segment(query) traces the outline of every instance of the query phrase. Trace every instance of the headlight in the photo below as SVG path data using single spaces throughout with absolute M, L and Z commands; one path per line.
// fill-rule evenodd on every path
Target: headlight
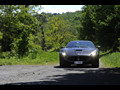
M 66 56 L 66 53 L 64 52 L 62 52 L 62 56 Z
M 92 56 L 96 56 L 97 54 L 96 50 L 91 53 Z

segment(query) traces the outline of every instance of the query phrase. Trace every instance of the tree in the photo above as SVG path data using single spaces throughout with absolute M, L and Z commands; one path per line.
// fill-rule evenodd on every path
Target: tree
M 37 30 L 39 31 L 35 32 L 40 34 L 39 38 L 41 38 L 41 40 L 37 41 L 41 43 L 42 50 L 43 50 L 47 51 L 46 46 L 45 42 L 46 44 L 45 36 L 45 31 L 46 25 L 48 21 L 47 17 L 45 13 L 41 13 L 43 14 L 39 14 L 35 15 L 40 23 L 38 29 Z
M 19 24 L 18 28 L 19 27 L 18 29 L 21 33 L 18 38 L 17 36 L 14 40 L 16 45 L 17 45 L 16 50 L 16 51 L 18 54 L 18 55 L 23 57 L 24 55 L 28 54 L 29 48 L 29 37 L 31 33 L 32 35 L 32 32 L 36 30 L 39 24 L 39 23 L 36 18 L 37 17 L 35 17 L 29 13 L 27 12 L 26 11 L 26 7 L 22 6 L 24 7 L 21 7 L 21 12 L 19 13 L 17 19 L 18 17 L 19 22 L 18 26 Z
M 81 21 L 80 23 L 77 27 L 79 34 L 79 39 L 86 40 L 90 40 L 95 42 L 95 30 L 93 29 L 94 25 L 94 24 L 91 19 L 92 8 L 91 5 L 89 6 L 82 7 L 84 8 L 83 12 L 82 10 Z
M 0 32 L 0 42 L 2 38 L 2 36 L 3 34 Z M 0 53 L 1 51 L 1 42 L 0 44 Z
M 14 29 L 15 29 L 15 25 L 13 24 L 17 23 L 16 19 L 15 21 L 16 13 L 18 10 L 20 8 L 13 5 L 1 5 L 0 8 L 1 8 L 0 11 L 1 9 L 0 16 L 1 20 L 0 21 L 1 32 L 3 33 L 3 37 L 1 41 L 2 49 L 2 51 L 10 51 L 11 49 L 10 44 L 11 44 L 15 33 L 16 33 Z
M 65 21 L 67 21 L 67 23 L 69 26 L 69 32 L 71 32 L 71 33 L 74 37 L 73 41 L 74 40 L 79 39 L 78 36 L 79 36 L 76 26 L 77 28 L 78 23 L 79 25 L 81 21 L 81 13 L 83 12 L 79 11 L 75 11 L 77 12 L 68 12 L 61 14 L 60 14 L 55 17 L 61 18 Z M 68 43 L 68 42 L 67 41 L 67 43 Z
M 50 18 L 48 23 L 48 27 L 45 33 L 46 41 L 47 48 L 50 49 L 59 50 L 60 48 L 60 46 L 65 46 L 66 44 L 67 43 L 73 39 L 74 39 L 74 35 L 71 34 L 70 30 L 70 26 L 68 22 L 63 20 L 62 18 L 59 18 L 55 16 L 51 18 Z
M 116 11 L 116 6 L 114 5 L 100 5 L 102 6 L 98 6 L 98 9 L 97 7 L 95 13 L 96 13 L 94 17 L 96 19 L 94 19 L 96 22 L 96 26 L 95 26 L 97 38 L 99 42 L 99 43 L 103 48 L 104 46 L 103 50 L 110 50 L 115 51 L 119 49 L 117 49 L 118 45 L 118 41 L 119 31 L 117 25 L 118 27 L 120 18 L 117 11 L 117 14 Z
M 84 39 L 93 40 L 98 46 L 98 44 L 102 46 L 101 50 L 107 51 L 105 50 L 117 51 L 119 46 L 119 39 L 118 39 L 120 35 L 119 27 L 120 23 L 120 18 L 119 14 L 120 8 L 119 10 L 120 6 L 118 5 L 85 5 L 87 6 L 83 7 L 82 15 L 81 20 L 82 18 L 81 24 L 77 27 L 79 28 L 77 28 L 80 34 L 80 38 Z
M 28 40 L 29 42 L 29 36 L 37 27 L 39 23 L 38 22 L 36 18 L 32 14 L 27 12 L 28 11 L 32 10 L 32 7 L 26 8 L 25 5 L 2 5 L 0 6 L 1 10 L 0 15 L 1 21 L 0 19 L 1 32 L 3 33 L 3 37 L 1 41 L 2 45 L 2 51 L 11 51 L 18 54 L 20 56 L 21 56 L 25 55 L 28 51 L 29 45 Z

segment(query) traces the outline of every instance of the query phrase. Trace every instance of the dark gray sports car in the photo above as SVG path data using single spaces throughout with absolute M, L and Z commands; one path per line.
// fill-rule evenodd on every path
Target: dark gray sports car
M 73 66 L 79 65 L 90 64 L 94 67 L 99 67 L 99 51 L 98 49 L 100 46 L 97 48 L 94 46 L 93 42 L 89 41 L 81 40 L 79 41 L 72 41 L 67 44 L 65 48 L 63 47 L 61 47 L 61 49 L 59 53 L 60 66 L 62 67 L 66 67 L 74 65 Z

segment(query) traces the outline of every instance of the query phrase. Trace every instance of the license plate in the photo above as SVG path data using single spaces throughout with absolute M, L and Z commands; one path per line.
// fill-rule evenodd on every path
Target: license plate
M 83 64 L 83 61 L 74 61 L 74 64 Z
M 81 53 L 81 51 L 76 51 L 76 54 L 80 55 Z

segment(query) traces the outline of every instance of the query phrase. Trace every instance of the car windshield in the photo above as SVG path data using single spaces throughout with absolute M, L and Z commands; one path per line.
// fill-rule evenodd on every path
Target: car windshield
M 75 42 L 71 42 L 67 44 L 66 48 L 77 48 L 75 47 L 80 48 L 95 48 L 94 44 L 91 42 L 85 42 L 77 41 Z

